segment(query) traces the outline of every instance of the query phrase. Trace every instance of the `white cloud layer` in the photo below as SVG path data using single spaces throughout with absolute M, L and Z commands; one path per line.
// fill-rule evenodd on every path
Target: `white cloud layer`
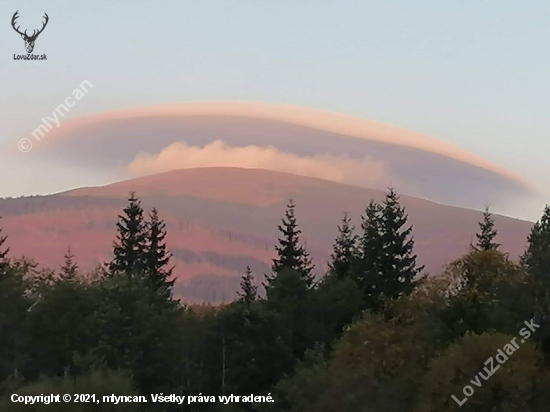
M 234 147 L 226 145 L 223 141 L 217 140 L 202 147 L 198 146 L 190 146 L 183 142 L 175 143 L 165 148 L 159 154 L 139 153 L 127 168 L 131 173 L 138 176 L 154 174 L 173 170 L 204 167 L 234 167 L 263 169 L 291 173 L 304 176 L 315 177 L 338 182 L 375 188 L 384 188 L 390 182 L 383 162 L 368 158 L 354 159 L 344 155 L 338 156 L 323 154 L 312 156 L 301 156 L 281 151 L 272 146 L 262 147 L 253 145 L 241 147 Z

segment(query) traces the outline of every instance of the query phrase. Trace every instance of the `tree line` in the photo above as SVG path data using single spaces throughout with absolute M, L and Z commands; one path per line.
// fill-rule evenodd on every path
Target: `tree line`
M 415 257 L 412 227 L 394 189 L 389 189 L 382 203 L 370 201 L 362 215 L 358 231 L 344 214 L 335 240 L 327 274 L 318 279 L 313 275 L 314 265 L 302 240 L 294 204 L 290 201 L 278 228 L 280 233 L 270 274 L 256 274 L 244 267 L 240 290 L 232 303 L 223 305 L 189 305 L 174 298 L 171 258 L 166 242 L 166 225 L 155 209 L 146 215 L 137 196 L 132 193 L 118 220 L 112 260 L 91 273 L 82 273 L 70 248 L 59 270 L 39 270 L 31 259 L 10 257 L 8 236 L 0 233 L 0 410 L 46 411 L 41 405 L 12 404 L 8 395 L 62 394 L 131 395 L 272 395 L 276 403 L 193 404 L 181 406 L 173 404 L 56 404 L 55 411 L 221 411 L 407 411 L 500 410 L 543 411 L 550 400 L 546 389 L 550 383 L 550 209 L 548 205 L 529 235 L 527 250 L 517 263 L 500 250 L 494 219 L 486 208 L 475 241 L 466 255 L 448 264 L 439 276 L 427 276 Z M 541 326 L 498 371 L 482 380 L 466 403 L 460 406 L 450 397 L 463 398 L 463 388 L 484 366 L 484 362 L 515 335 L 528 319 Z

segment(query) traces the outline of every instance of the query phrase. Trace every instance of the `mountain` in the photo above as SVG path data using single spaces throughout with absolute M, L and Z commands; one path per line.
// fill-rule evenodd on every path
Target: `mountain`
M 83 188 L 53 195 L 0 200 L 0 213 L 4 230 L 8 235 L 13 254 L 32 257 L 43 266 L 57 269 L 69 244 L 83 270 L 89 270 L 110 259 L 111 247 L 116 234 L 115 223 L 130 191 L 136 191 L 146 210 L 157 207 L 168 228 L 168 245 L 173 254 L 178 279 L 176 291 L 179 296 L 190 301 L 228 301 L 232 299 L 242 273 L 249 264 L 258 281 L 269 269 L 278 233 L 277 228 L 289 199 L 293 199 L 304 240 L 317 266 L 318 274 L 324 271 L 343 211 L 348 212 L 356 226 L 360 226 L 360 215 L 370 199 L 383 200 L 384 192 L 313 178 L 266 170 L 233 168 L 200 168 L 174 171 L 120 182 L 102 187 Z M 401 199 L 408 212 L 413 227 L 419 261 L 431 273 L 438 273 L 443 265 L 467 251 L 477 229 L 477 222 L 483 217 L 479 211 L 443 205 L 426 200 L 403 195 Z M 499 233 L 497 240 L 513 258 L 523 252 L 532 223 L 503 216 L 494 216 Z

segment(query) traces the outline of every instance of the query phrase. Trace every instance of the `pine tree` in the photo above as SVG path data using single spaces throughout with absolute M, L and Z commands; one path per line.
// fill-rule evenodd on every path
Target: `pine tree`
M 242 302 L 248 307 L 257 299 L 257 287 L 253 285 L 254 277 L 249 266 L 247 266 L 246 271 L 244 276 L 243 274 L 240 284 L 241 290 L 238 294 Z
M 62 280 L 70 280 L 75 278 L 78 273 L 78 265 L 74 261 L 74 255 L 72 252 L 70 247 L 68 247 L 67 251 L 64 256 L 64 265 L 61 266 L 61 273 L 60 275 Z
M 312 287 L 314 281 L 314 277 L 312 271 L 314 267 L 308 253 L 304 247 L 300 245 L 300 238 L 301 230 L 298 229 L 297 221 L 294 210 L 295 206 L 291 200 L 288 205 L 281 225 L 277 226 L 283 237 L 278 239 L 279 245 L 275 246 L 279 257 L 273 260 L 272 269 L 273 275 L 267 276 L 268 285 L 272 283 L 279 273 L 286 268 L 299 274 L 301 279 L 305 281 L 308 288 Z
M 172 256 L 167 250 L 165 240 L 167 232 L 165 222 L 159 218 L 157 209 L 153 208 L 150 215 L 150 220 L 148 224 L 147 242 L 147 246 L 145 254 L 145 263 L 146 273 L 153 286 L 158 289 L 164 289 L 170 296 L 175 280 L 171 280 L 173 268 L 166 269 Z
M 138 276 L 142 276 L 146 268 L 146 264 L 145 253 L 147 249 L 147 225 L 143 217 L 143 211 L 139 199 L 136 197 L 135 192 L 131 192 L 127 207 L 123 209 L 124 214 L 119 216 L 119 221 L 117 224 L 118 234 L 113 246 L 114 257 L 113 261 L 109 263 L 108 268 L 110 274 L 113 275 L 123 274 L 131 278 Z
M 8 264 L 8 260 L 7 256 L 9 252 L 10 248 L 8 246 L 6 249 L 2 250 L 7 239 L 7 236 L 2 236 L 2 230 L 0 227 L 0 271 L 4 270 L 7 266 Z
M 358 237 L 354 232 L 355 228 L 351 226 L 351 220 L 346 213 L 345 213 L 341 223 L 338 227 L 339 234 L 335 241 L 329 264 L 330 273 L 340 279 L 344 279 L 350 277 L 352 273 L 352 267 L 357 257 L 357 247 Z
M 550 284 L 550 206 L 546 204 L 541 219 L 534 224 L 528 237 L 528 247 L 525 253 L 521 258 L 522 262 L 527 268 L 530 274 L 546 284 Z
M 488 251 L 491 250 L 497 250 L 500 244 L 494 242 L 497 232 L 494 226 L 494 219 L 493 219 L 488 207 L 487 205 L 483 214 L 483 221 L 478 223 L 480 229 L 480 233 L 476 233 L 476 237 L 478 240 L 475 249 L 478 250 Z

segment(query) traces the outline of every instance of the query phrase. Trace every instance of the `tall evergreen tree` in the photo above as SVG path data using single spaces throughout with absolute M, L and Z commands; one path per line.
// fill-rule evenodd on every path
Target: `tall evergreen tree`
M 389 298 L 393 299 L 405 294 L 412 292 L 414 280 L 417 274 L 423 270 L 423 266 L 417 266 L 417 258 L 414 252 L 414 240 L 412 236 L 412 226 L 406 227 L 408 218 L 404 208 L 400 206 L 399 197 L 392 187 L 390 188 L 383 203 L 382 218 L 382 225 L 383 233 L 382 240 L 381 271 L 382 275 L 381 290 L 383 294 Z
M 483 214 L 483 221 L 478 223 L 480 229 L 480 233 L 476 233 L 477 243 L 475 247 L 478 250 L 482 250 L 486 251 L 491 250 L 497 250 L 500 244 L 494 242 L 497 232 L 494 226 L 494 220 L 487 205 Z
M 541 325 L 541 347 L 548 357 L 550 354 L 550 206 L 546 205 L 544 209 L 542 217 L 534 224 L 528 237 L 528 247 L 521 260 L 528 273 L 533 285 L 533 300 L 535 303 L 535 315 Z
M 70 246 L 69 246 L 64 256 L 64 263 L 61 267 L 61 279 L 65 280 L 69 280 L 74 279 L 78 272 L 78 265 L 74 261 L 74 255 L 71 250 Z
M 304 247 L 300 245 L 300 238 L 301 230 L 298 229 L 297 220 L 295 216 L 295 206 L 291 200 L 288 205 L 281 225 L 277 225 L 279 230 L 283 236 L 278 239 L 279 245 L 275 246 L 279 257 L 273 260 L 272 269 L 273 275 L 267 275 L 268 285 L 270 285 L 280 272 L 281 273 L 285 268 L 295 272 L 305 281 L 308 288 L 312 287 L 314 279 L 312 272 L 314 266 L 308 253 Z
M 339 234 L 335 241 L 329 264 L 330 273 L 339 279 L 344 279 L 350 277 L 352 274 L 352 267 L 357 257 L 358 237 L 354 232 L 355 228 L 351 224 L 351 220 L 346 213 L 345 213 L 341 223 L 338 227 Z
M 7 236 L 2 236 L 2 228 L 0 228 L 0 271 L 6 269 L 8 263 L 8 259 L 7 256 L 9 252 L 10 248 L 8 247 L 2 250 L 7 239 Z
M 117 239 L 114 243 L 114 257 L 113 261 L 109 263 L 108 268 L 111 275 L 123 274 L 131 278 L 138 276 L 142 276 L 146 268 L 146 262 L 145 253 L 147 249 L 147 225 L 144 219 L 141 204 L 133 191 L 129 197 L 127 207 L 123 209 L 123 215 L 119 215 L 119 221 L 117 225 L 118 232 Z
M 150 215 L 150 220 L 148 224 L 147 241 L 147 246 L 145 254 L 145 261 L 146 275 L 149 279 L 154 287 L 159 289 L 163 289 L 170 295 L 174 284 L 174 280 L 169 280 L 172 276 L 173 268 L 166 269 L 172 256 L 168 251 L 165 241 L 167 232 L 165 222 L 159 218 L 157 209 L 153 208 Z
M 399 204 L 399 198 L 394 190 L 390 187 L 382 206 L 372 200 L 366 210 L 362 225 L 363 233 L 360 244 L 360 261 L 358 267 L 359 277 L 358 281 L 364 288 L 367 304 L 374 309 L 378 309 L 381 295 L 392 300 L 412 291 L 415 276 L 422 271 L 423 267 L 417 266 L 412 235 L 412 226 L 406 227 L 408 218 L 403 207 Z
M 531 275 L 550 286 L 550 206 L 546 205 L 544 209 L 542 217 L 534 224 L 528 237 L 528 247 L 521 260 L 528 270 Z
M 243 274 L 240 284 L 241 290 L 238 294 L 242 302 L 248 307 L 257 299 L 257 287 L 253 284 L 254 278 L 251 271 L 250 266 L 247 266 L 246 271 L 244 276 Z
M 380 265 L 382 253 L 382 206 L 372 199 L 365 210 L 365 215 L 361 217 L 362 221 L 361 226 L 362 230 L 362 234 L 359 241 L 359 258 L 355 270 L 356 282 L 363 288 L 368 305 L 373 306 L 374 297 L 378 295 L 379 279 L 382 275 Z

